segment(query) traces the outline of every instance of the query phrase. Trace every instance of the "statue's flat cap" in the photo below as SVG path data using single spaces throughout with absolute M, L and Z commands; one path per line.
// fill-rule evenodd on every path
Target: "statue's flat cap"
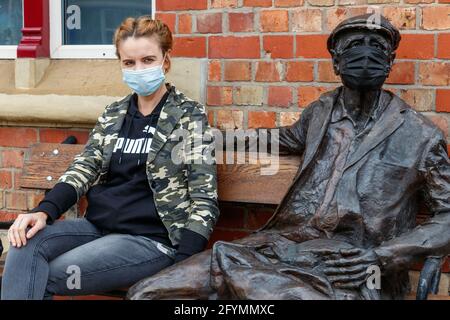
M 338 34 L 345 30 L 358 29 L 364 29 L 382 33 L 391 41 L 392 46 L 393 50 L 397 49 L 401 38 L 400 34 L 397 28 L 392 25 L 385 17 L 381 15 L 371 14 L 365 14 L 363 15 L 355 16 L 347 19 L 338 24 L 332 32 L 328 38 L 327 47 L 329 51 L 334 48 L 336 38 Z

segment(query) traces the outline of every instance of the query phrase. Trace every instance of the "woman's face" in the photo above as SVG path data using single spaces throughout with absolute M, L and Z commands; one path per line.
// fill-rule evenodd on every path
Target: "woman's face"
M 145 69 L 163 64 L 164 57 L 158 41 L 155 36 L 150 37 L 140 37 L 138 38 L 130 37 L 120 43 L 119 48 L 120 60 L 122 69 L 140 70 Z M 167 70 L 168 65 L 167 56 L 164 62 L 163 70 Z

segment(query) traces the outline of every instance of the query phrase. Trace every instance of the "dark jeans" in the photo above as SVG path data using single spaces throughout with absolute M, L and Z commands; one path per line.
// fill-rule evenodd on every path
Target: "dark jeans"
M 53 295 L 82 295 L 99 293 L 130 286 L 142 279 L 156 273 L 174 262 L 172 258 L 158 250 L 154 241 L 141 236 L 123 234 L 105 233 L 100 230 L 85 218 L 57 221 L 40 231 L 21 248 L 10 247 L 6 259 L 1 288 L 1 299 L 51 299 Z

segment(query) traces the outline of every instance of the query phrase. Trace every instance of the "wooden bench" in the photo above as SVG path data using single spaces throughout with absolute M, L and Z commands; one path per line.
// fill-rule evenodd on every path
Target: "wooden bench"
M 299 157 L 289 156 L 284 156 L 279 159 L 279 169 L 275 175 L 261 175 L 260 170 L 268 166 L 260 163 L 254 164 L 235 164 L 231 165 L 221 164 L 218 165 L 218 189 L 220 201 L 225 201 L 260 204 L 279 204 L 281 201 L 297 171 L 300 161 Z M 47 190 L 51 189 L 73 160 L 74 156 L 82 152 L 84 145 L 78 144 L 60 144 L 41 143 L 30 146 L 25 155 L 23 170 L 20 184 L 21 188 L 32 189 Z M 418 217 L 418 221 L 422 221 L 427 218 L 425 214 Z M 118 292 L 108 294 L 121 296 L 124 292 L 119 290 Z M 72 215 L 80 215 L 80 213 L 76 213 Z

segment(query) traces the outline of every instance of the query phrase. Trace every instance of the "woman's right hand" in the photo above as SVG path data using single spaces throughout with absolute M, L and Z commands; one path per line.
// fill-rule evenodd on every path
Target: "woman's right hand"
M 19 248 L 26 245 L 27 239 L 31 239 L 37 232 L 45 228 L 48 215 L 44 212 L 35 212 L 37 213 L 19 214 L 15 221 L 8 231 L 8 238 L 12 246 Z M 32 227 L 28 231 L 27 230 L 28 227 Z

